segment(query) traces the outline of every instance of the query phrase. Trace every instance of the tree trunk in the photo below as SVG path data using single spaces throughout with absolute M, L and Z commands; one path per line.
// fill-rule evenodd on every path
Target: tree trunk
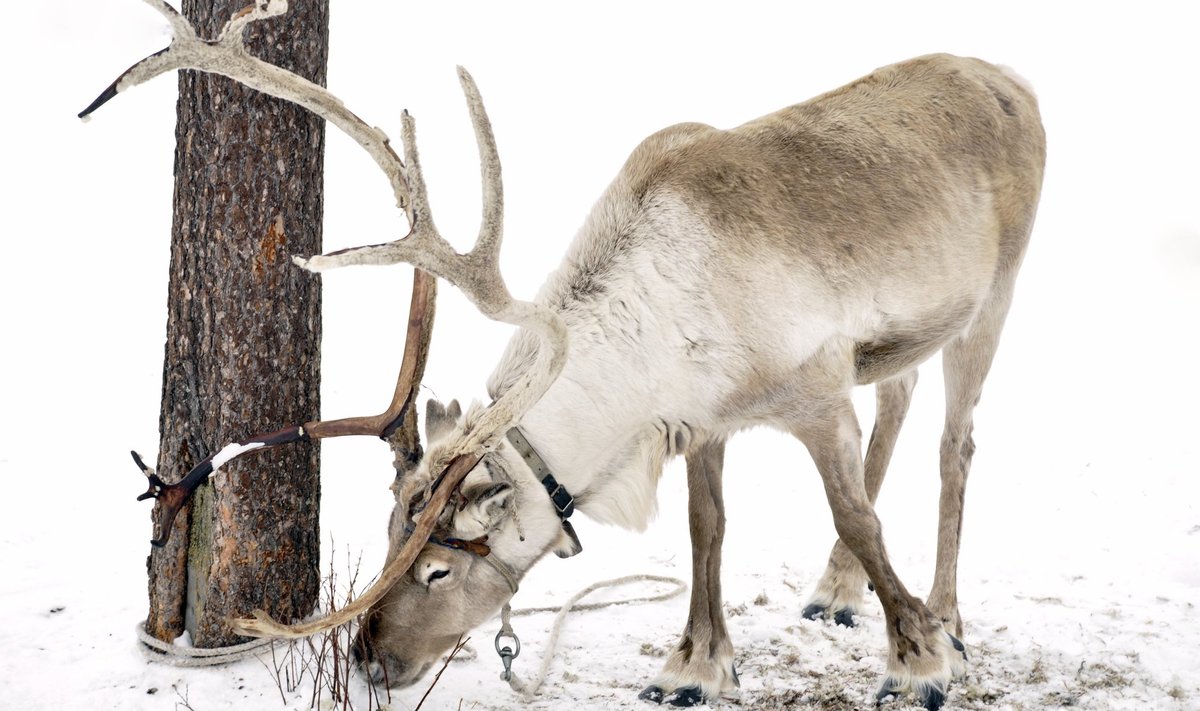
M 222 76 L 183 70 L 179 77 L 174 209 L 158 469 L 164 481 L 176 481 L 196 463 L 224 444 L 258 432 L 319 419 L 320 290 L 318 277 L 292 266 L 290 256 L 321 252 L 324 122 L 297 106 L 259 94 Z M 318 450 L 314 444 L 296 444 L 236 459 L 200 489 L 180 514 L 167 547 L 153 551 L 148 561 L 150 606 L 146 630 L 157 638 L 170 641 L 187 629 L 197 647 L 215 647 L 237 642 L 226 621 L 260 607 L 282 621 L 302 618 L 314 611 L 319 589 Z M 324 85 L 328 45 L 328 0 L 292 0 L 287 15 L 251 25 L 247 43 L 253 54 Z M 184 0 L 183 11 L 202 36 L 213 37 L 246 0 Z

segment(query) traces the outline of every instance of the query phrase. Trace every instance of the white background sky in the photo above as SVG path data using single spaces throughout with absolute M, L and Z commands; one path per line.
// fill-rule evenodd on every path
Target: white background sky
M 964 578 L 1002 571 L 1055 571 L 1144 588 L 1178 589 L 1200 598 L 1200 472 L 1196 425 L 1200 234 L 1200 147 L 1196 85 L 1200 48 L 1188 3 L 1080 4 L 1067 11 L 1043 2 L 942 3 L 358 2 L 333 2 L 329 86 L 357 113 L 397 137 L 400 109 L 414 112 L 437 220 L 443 232 L 465 247 L 476 230 L 478 183 L 473 141 L 452 68 L 461 63 L 474 72 L 492 116 L 506 173 L 507 215 L 503 270 L 517 296 L 532 296 L 601 191 L 639 139 L 668 124 L 691 119 L 726 128 L 842 84 L 887 63 L 936 50 L 972 55 L 1012 66 L 1037 87 L 1048 137 L 1049 155 L 1042 205 L 1006 333 L 976 421 L 979 450 L 968 493 Z M 115 586 L 124 596 L 112 627 L 120 638 L 142 613 L 148 507 L 132 501 L 142 485 L 126 453 L 132 446 L 151 456 L 156 447 L 171 208 L 175 78 L 164 77 L 120 96 L 84 126 L 74 115 L 129 64 L 167 43 L 165 22 L 137 0 L 76 0 L 7 7 L 0 163 L 7 267 L 0 279 L 0 476 L 0 542 L 6 555 L 0 602 L 64 596 L 82 583 Z M 407 299 L 407 268 L 350 270 L 325 277 L 324 415 L 376 412 L 387 398 L 399 359 L 402 315 L 379 308 L 393 293 Z M 785 546 L 797 566 L 819 571 L 833 534 L 816 475 L 798 443 L 756 431 L 733 442 L 727 467 L 732 541 L 763 515 L 761 492 L 743 484 L 753 478 L 790 509 L 802 546 Z M 932 560 L 941 375 L 928 365 L 879 506 L 890 548 L 911 587 L 927 586 L 932 566 L 905 572 L 905 560 Z M 326 250 L 398 237 L 405 230 L 383 180 L 365 155 L 332 128 L 328 134 Z M 381 551 L 391 474 L 386 453 L 371 443 L 325 444 L 325 507 L 362 510 L 334 532 L 339 540 Z M 440 396 L 479 397 L 508 330 L 483 322 L 452 289 L 444 289 L 427 385 Z M 663 492 L 678 492 L 681 476 L 669 477 Z M 249 431 L 282 423 L 246 423 Z M 664 518 L 682 507 L 664 503 Z

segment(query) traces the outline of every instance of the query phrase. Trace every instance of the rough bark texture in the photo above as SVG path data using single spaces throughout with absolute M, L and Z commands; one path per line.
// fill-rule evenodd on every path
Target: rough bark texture
M 289 255 L 321 252 L 324 122 L 298 107 L 259 94 L 223 77 L 189 71 L 180 72 L 171 264 L 158 471 L 165 481 L 175 481 L 214 449 L 250 434 L 319 418 L 320 291 L 318 277 L 292 266 Z M 152 551 L 148 562 L 150 602 L 147 630 L 159 639 L 171 640 L 187 628 L 197 646 L 212 647 L 238 642 L 225 621 L 262 607 L 278 619 L 298 619 L 314 611 L 319 588 L 318 449 L 303 443 L 250 455 L 229 463 L 179 515 L 168 547 Z M 328 0 L 293 0 L 286 16 L 250 26 L 247 43 L 253 54 L 324 85 L 328 43 Z M 246 0 L 184 0 L 183 11 L 203 36 L 213 37 Z

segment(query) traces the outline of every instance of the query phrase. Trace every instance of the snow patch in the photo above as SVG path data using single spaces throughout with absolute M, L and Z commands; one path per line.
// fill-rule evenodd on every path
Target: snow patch
M 231 443 L 225 446 L 212 460 L 213 474 L 226 463 L 232 459 L 246 452 L 254 450 L 263 447 L 265 443 L 259 442 L 255 442 L 247 444 Z

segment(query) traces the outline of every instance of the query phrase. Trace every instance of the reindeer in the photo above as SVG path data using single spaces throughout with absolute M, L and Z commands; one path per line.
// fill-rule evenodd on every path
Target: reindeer
M 238 53 L 241 26 L 283 10 L 268 1 L 237 16 L 216 43 L 188 39 L 186 22 L 160 7 L 177 29 L 171 49 L 137 64 L 106 95 L 177 65 L 219 71 L 268 92 L 303 103 L 358 137 L 385 170 L 409 214 L 413 232 L 402 240 L 296 261 L 311 270 L 406 261 L 460 285 L 486 315 L 527 327 L 514 336 L 488 382 L 491 406 L 427 405 L 425 457 L 394 489 L 387 572 L 347 615 L 368 607 L 357 651 L 366 674 L 397 687 L 414 683 L 467 631 L 491 618 L 514 594 L 523 575 L 549 552 L 570 557 L 582 549 L 568 518 L 576 508 L 595 520 L 642 530 L 655 512 L 657 483 L 666 462 L 682 454 L 687 464 L 693 579 L 688 620 L 661 672 L 639 698 L 686 707 L 736 692 L 739 682 L 721 605 L 722 484 L 724 443 L 742 429 L 762 424 L 793 435 L 808 448 L 822 479 L 839 538 L 803 616 L 852 624 L 869 580 L 883 608 L 888 640 L 887 669 L 877 699 L 910 693 L 928 710 L 941 707 L 950 682 L 966 670 L 956 580 L 965 480 L 973 456 L 972 414 L 992 361 L 1034 220 L 1046 155 L 1035 95 L 1013 72 L 978 60 L 935 54 L 888 66 L 836 90 L 726 131 L 694 122 L 665 128 L 639 144 L 599 201 L 532 305 L 512 300 L 498 275 L 500 184 L 494 141 L 474 83 L 462 73 L 485 169 L 484 225 L 475 250 L 459 256 L 434 231 L 420 174 L 411 117 L 405 115 L 403 163 L 373 131 L 319 89 L 281 78 L 283 72 Z M 873 507 L 917 379 L 917 365 L 941 351 L 947 402 L 940 466 L 942 480 L 935 579 L 926 603 L 909 593 L 890 564 Z M 878 413 L 865 458 L 850 394 L 855 385 L 876 384 Z M 237 627 L 249 634 L 303 634 L 313 625 L 281 626 L 260 614 Z M 353 433 L 375 432 L 411 403 L 411 391 L 398 386 L 394 409 Z M 281 439 L 343 434 L 313 422 Z M 177 497 L 175 486 L 152 480 L 149 496 Z M 217 458 L 282 439 L 245 441 Z
M 732 691 L 739 685 L 722 610 L 719 574 L 724 517 L 721 489 L 724 442 L 741 429 L 763 424 L 792 434 L 807 446 L 821 474 L 840 538 L 804 616 L 853 621 L 869 578 L 883 606 L 889 635 L 888 671 L 879 696 L 912 691 L 928 709 L 940 707 L 949 680 L 963 671 L 962 625 L 956 597 L 956 572 L 965 480 L 972 456 L 972 413 L 993 356 L 1034 217 L 1044 162 L 1043 136 L 1033 96 L 1010 73 L 979 61 L 938 54 L 886 67 L 843 88 L 724 132 L 698 123 L 673 126 L 650 137 L 634 150 L 536 299 L 562 315 L 572 346 L 561 375 L 521 419 L 516 430 L 589 518 L 642 530 L 654 512 L 656 485 L 665 462 L 678 455 L 686 457 L 694 581 L 688 622 L 663 671 L 640 698 L 688 706 Z M 436 544 L 425 548 L 405 585 L 396 586 L 368 617 L 366 663 L 377 678 L 412 684 L 464 631 L 488 619 L 512 595 L 516 580 L 549 550 L 570 556 L 580 549 L 528 461 L 528 445 L 505 440 L 466 478 L 464 505 L 448 529 L 461 538 L 488 537 L 493 565 Z M 873 505 L 917 378 L 916 366 L 940 350 L 943 356 L 947 396 L 936 576 L 927 606 L 907 591 L 888 562 Z M 517 334 L 488 382 L 489 395 L 499 398 L 534 363 L 532 335 Z M 850 389 L 875 382 L 879 415 L 864 463 Z M 473 414 L 431 403 L 425 420 L 431 457 L 455 428 L 468 429 Z M 390 531 L 393 550 L 405 541 L 401 500 Z

